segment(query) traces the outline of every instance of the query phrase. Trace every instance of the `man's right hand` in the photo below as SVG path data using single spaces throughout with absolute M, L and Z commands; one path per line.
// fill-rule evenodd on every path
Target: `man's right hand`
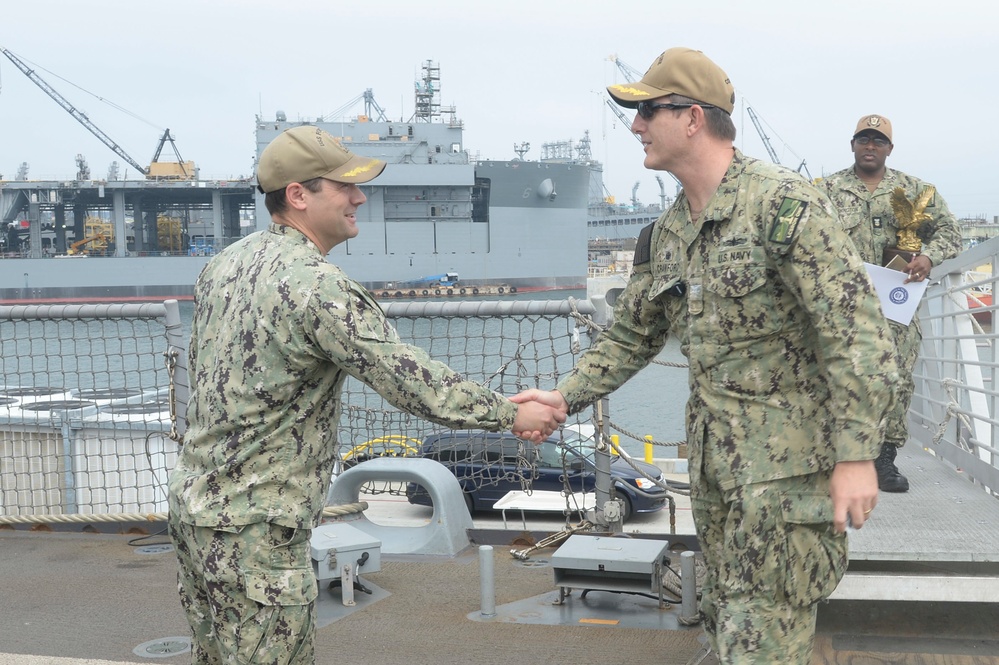
M 530 401 L 536 401 L 561 410 L 567 412 L 568 410 L 568 404 L 560 392 L 557 390 L 544 391 L 539 389 L 528 389 L 509 398 L 513 402 L 520 404 Z
M 544 391 L 536 389 L 530 389 L 508 398 L 519 405 L 513 431 L 518 437 L 530 440 L 535 443 L 539 443 L 549 437 L 567 417 L 568 404 L 558 391 Z

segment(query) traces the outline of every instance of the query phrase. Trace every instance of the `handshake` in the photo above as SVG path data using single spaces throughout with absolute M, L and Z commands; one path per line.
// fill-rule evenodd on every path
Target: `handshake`
M 519 438 L 531 441 L 536 444 L 545 440 L 567 419 L 568 405 L 562 394 L 556 390 L 546 391 L 535 389 L 530 389 L 508 398 L 513 402 L 519 405 L 513 429 L 513 433 Z

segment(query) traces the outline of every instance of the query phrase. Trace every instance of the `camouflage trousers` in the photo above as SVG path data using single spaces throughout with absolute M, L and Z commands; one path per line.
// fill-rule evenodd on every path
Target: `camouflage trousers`
M 814 638 L 817 602 L 832 594 L 845 571 L 847 560 L 846 534 L 834 534 L 828 473 L 823 473 L 737 487 L 729 491 L 703 484 L 692 486 L 691 501 L 693 515 L 706 566 L 701 605 L 707 637 L 721 664 L 810 665 Z
M 895 392 L 895 400 L 886 419 L 885 441 L 900 447 L 908 440 L 908 413 L 914 391 L 913 369 L 919 354 L 922 336 L 918 323 L 907 326 L 891 322 L 890 326 L 894 337 L 897 363 L 899 372 L 899 380 Z
M 193 632 L 193 663 L 198 665 L 273 664 L 314 664 L 315 606 L 318 590 L 312 566 L 309 544 L 311 530 L 290 528 L 266 523 L 252 524 L 225 530 L 194 526 L 174 519 L 171 514 L 169 529 L 179 562 L 178 584 L 182 604 Z

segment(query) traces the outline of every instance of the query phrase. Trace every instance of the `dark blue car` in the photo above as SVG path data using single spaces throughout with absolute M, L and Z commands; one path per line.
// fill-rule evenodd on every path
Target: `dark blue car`
M 466 503 L 470 511 L 491 509 L 495 503 L 509 492 L 528 489 L 561 492 L 595 492 L 594 440 L 570 429 L 565 429 L 536 446 L 520 440 L 511 433 L 496 433 L 481 431 L 446 431 L 433 434 L 424 439 L 418 455 L 441 463 L 455 475 L 465 494 Z M 639 472 L 617 456 L 612 456 L 611 473 L 616 495 L 623 503 L 623 517 L 625 521 L 633 514 L 659 511 L 666 503 L 666 493 L 655 481 L 666 484 L 659 466 L 636 461 Z M 410 504 L 431 505 L 430 495 L 418 484 L 408 483 L 406 494 Z

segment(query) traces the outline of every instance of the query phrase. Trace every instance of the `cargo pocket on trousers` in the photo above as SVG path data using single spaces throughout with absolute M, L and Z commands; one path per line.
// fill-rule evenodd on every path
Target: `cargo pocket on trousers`
M 259 604 L 258 611 L 252 616 L 246 616 L 240 628 L 237 650 L 241 662 L 269 662 L 267 653 L 275 649 L 284 654 L 295 652 L 303 647 L 297 642 L 306 635 L 311 640 L 312 602 L 318 597 L 318 587 L 312 569 L 291 569 L 272 571 L 243 570 L 247 598 Z
M 792 606 L 804 607 L 830 596 L 844 575 L 848 560 L 846 534 L 835 534 L 832 525 L 832 504 L 829 495 L 801 494 L 786 494 L 782 506 L 786 541 L 784 551 L 785 563 L 784 591 Z

